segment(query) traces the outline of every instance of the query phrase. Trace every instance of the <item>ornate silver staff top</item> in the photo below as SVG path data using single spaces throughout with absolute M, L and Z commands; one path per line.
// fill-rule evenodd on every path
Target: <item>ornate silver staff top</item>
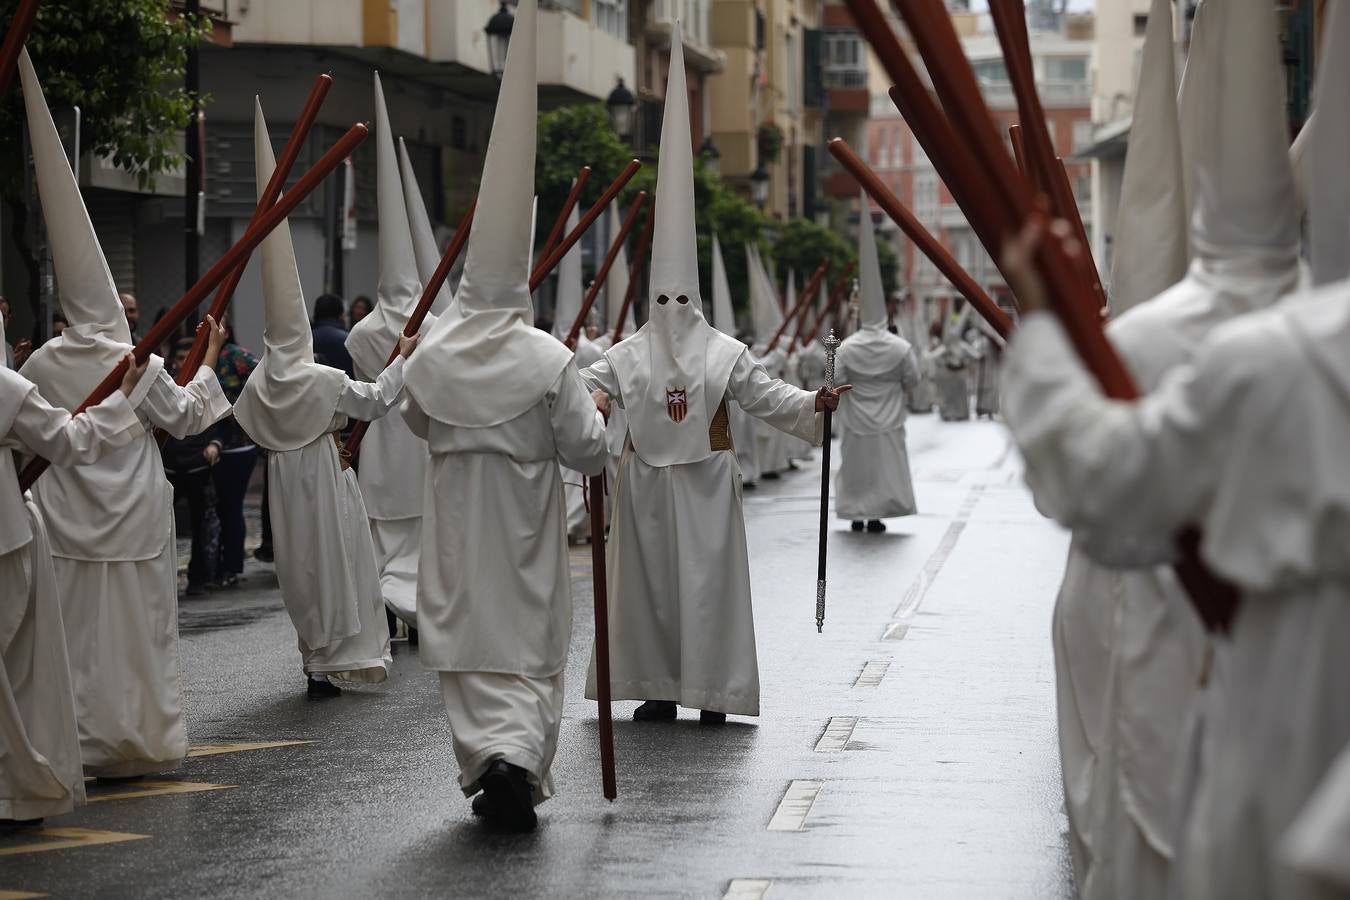
M 841 342 L 832 327 L 829 333 L 823 342 L 826 350 L 825 370 L 824 374 L 825 386 L 830 389 L 834 388 L 836 352 Z

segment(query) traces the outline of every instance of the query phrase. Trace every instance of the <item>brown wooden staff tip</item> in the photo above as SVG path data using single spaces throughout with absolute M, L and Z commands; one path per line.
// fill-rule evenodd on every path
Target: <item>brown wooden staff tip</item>
M 613 265 L 636 221 L 636 217 L 647 196 L 646 191 L 639 191 L 632 203 L 615 238 L 612 242 L 604 260 L 584 298 L 581 307 L 570 328 L 564 342 L 570 349 L 574 349 L 587 316 L 588 316 L 599 293 L 603 288 Z
M 567 220 L 577 203 L 592 171 L 591 166 L 583 166 L 574 181 L 563 206 L 538 254 L 540 259 L 545 259 L 552 252 L 561 236 Z
M 840 277 L 836 282 L 825 306 L 818 314 L 811 330 L 803 341 L 803 345 L 809 345 L 817 339 L 823 324 L 840 303 L 850 282 L 851 277 L 856 265 L 856 261 L 850 260 L 846 265 Z
M 14 73 L 20 53 L 33 27 L 41 0 L 21 0 L 7 28 L 3 42 L 0 46 L 0 96 L 4 93 Z
M 620 308 L 620 311 L 611 340 L 611 346 L 618 343 L 622 338 L 623 328 L 631 307 L 639 281 L 639 276 L 649 248 L 654 227 L 655 198 L 652 197 L 648 208 L 647 217 L 636 252 L 630 264 L 628 286 Z
M 370 129 L 365 124 L 355 124 L 321 157 L 271 209 L 249 226 L 239 239 L 169 310 L 131 350 L 137 364 L 143 364 L 160 345 L 164 343 L 210 292 L 216 288 L 242 260 L 340 165 L 368 135 Z M 118 388 L 126 370 L 125 359 L 115 367 L 74 412 L 79 412 L 105 399 Z M 21 489 L 26 491 L 48 466 L 48 461 L 39 457 L 32 460 L 20 476 Z
M 942 274 L 967 300 L 978 313 L 1006 340 L 1014 328 L 1011 319 L 951 255 L 946 248 L 923 227 L 916 218 L 842 139 L 836 138 L 829 142 L 828 148 L 842 166 L 850 172 L 864 190 L 901 229 L 917 248 L 927 256 Z
M 639 160 L 633 159 L 625 167 L 618 176 L 605 190 L 595 204 L 591 206 L 575 228 L 570 231 L 537 266 L 530 279 L 529 288 L 532 293 L 544 281 L 575 243 L 579 240 L 642 166 Z
M 810 303 L 812 299 L 812 295 L 824 271 L 828 269 L 828 259 L 822 261 L 808 283 L 808 287 L 804 289 L 791 310 L 785 312 L 783 319 L 766 346 L 766 352 L 772 352 L 787 329 Z

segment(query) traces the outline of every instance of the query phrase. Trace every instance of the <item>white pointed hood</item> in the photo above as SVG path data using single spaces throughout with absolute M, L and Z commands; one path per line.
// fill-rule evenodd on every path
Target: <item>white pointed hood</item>
M 860 193 L 860 206 L 858 275 L 861 299 L 860 328 L 844 340 L 839 349 L 840 354 L 846 354 L 846 368 L 850 372 L 873 376 L 878 376 L 896 369 L 910 350 L 909 342 L 887 330 L 887 314 L 874 227 L 868 198 L 865 193 Z
M 22 368 L 23 375 L 36 384 L 50 403 L 73 411 L 132 347 L 131 333 L 109 269 L 27 51 L 22 50 L 18 64 L 35 167 L 38 192 L 49 237 L 61 307 L 70 323 L 61 335 L 36 350 Z M 153 369 L 144 376 L 150 384 L 163 362 L 154 356 Z
M 708 429 L 724 398 L 731 371 L 745 347 L 708 324 L 703 315 L 697 260 L 692 144 L 680 25 L 677 20 L 671 35 L 671 55 L 659 154 L 649 287 L 649 318 L 641 330 L 606 353 L 620 382 L 631 437 L 636 451 L 648 465 L 661 466 L 699 462 L 711 454 Z
M 517 418 L 540 401 L 573 355 L 556 339 L 534 328 L 529 282 L 537 120 L 536 0 L 521 0 L 515 17 L 466 253 L 465 269 L 452 308 L 439 318 L 410 359 L 405 370 L 406 388 L 422 411 L 445 424 L 464 427 L 487 427 Z
M 1223 261 L 1251 256 L 1274 257 L 1281 260 L 1297 256 L 1300 233 L 1285 111 L 1285 75 L 1279 47 L 1277 14 L 1273 4 L 1258 0 L 1227 0 L 1207 10 L 1203 26 L 1209 32 L 1201 49 L 1207 54 L 1213 51 L 1218 59 L 1202 58 L 1196 62 L 1207 67 L 1206 83 L 1215 90 L 1188 110 L 1199 118 L 1199 146 L 1196 158 L 1196 205 L 1192 222 L 1193 254 Z
M 629 284 L 629 266 L 625 246 L 621 245 L 607 279 L 605 287 L 606 321 L 606 332 L 611 338 L 618 323 L 618 319 Z M 612 237 L 617 235 L 622 226 L 617 208 L 612 204 L 608 211 L 608 232 Z
M 1344 0 L 1328 4 L 1315 90 L 1316 130 L 1310 137 L 1306 150 L 1310 192 L 1308 203 L 1312 280 L 1315 285 L 1327 284 L 1350 276 L 1350 180 L 1347 165 L 1350 161 L 1350 10 Z
M 428 283 L 440 261 L 441 253 L 438 247 L 425 203 L 403 139 L 399 138 L 399 163 L 419 281 L 424 286 Z M 447 278 L 442 284 L 430 308 L 427 328 L 450 306 L 454 298 Z
M 1153 0 L 1149 12 L 1117 220 L 1108 304 L 1114 316 L 1156 295 L 1184 278 L 1188 259 L 1187 214 L 1178 112 L 1171 0 Z
M 712 240 L 712 305 L 713 325 L 730 337 L 736 338 L 736 325 L 728 277 L 718 238 L 714 233 Z
M 326 435 L 332 422 L 347 376 L 340 370 L 314 362 L 311 327 L 300 281 L 288 220 L 282 223 L 265 238 L 260 248 L 265 319 L 264 324 L 264 354 L 257 368 L 248 379 L 234 408 L 235 419 L 258 445 L 270 451 L 298 450 Z M 261 196 L 275 168 L 275 158 L 260 104 L 255 97 L 255 160 L 257 193 Z
M 756 355 L 762 355 L 774 333 L 782 322 L 782 312 L 778 305 L 757 247 L 752 243 L 746 244 L 748 278 L 751 304 L 751 317 L 756 343 Z
M 553 331 L 553 335 L 561 340 L 566 337 L 581 307 L 583 299 L 582 268 L 582 253 L 581 242 L 577 241 L 564 256 L 557 267 L 557 285 Z M 579 204 L 573 206 L 565 225 L 565 233 L 570 233 L 580 222 Z
M 422 285 L 419 275 L 399 165 L 380 77 L 377 71 L 374 77 L 376 158 L 377 162 L 378 258 L 379 267 L 376 302 L 371 312 L 352 328 L 345 343 L 359 377 L 373 380 L 382 372 L 420 297 Z

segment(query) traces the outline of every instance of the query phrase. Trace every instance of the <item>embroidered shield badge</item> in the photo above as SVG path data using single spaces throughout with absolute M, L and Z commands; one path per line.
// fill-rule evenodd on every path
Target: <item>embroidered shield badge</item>
M 687 388 L 666 389 L 668 417 L 676 423 L 680 423 L 685 419 L 687 412 Z

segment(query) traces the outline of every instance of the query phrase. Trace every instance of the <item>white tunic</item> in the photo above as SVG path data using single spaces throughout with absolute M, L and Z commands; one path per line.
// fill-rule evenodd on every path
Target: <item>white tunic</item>
M 1299 815 L 1283 841 L 1283 857 L 1290 865 L 1307 878 L 1325 888 L 1327 897 L 1350 895 L 1350 747 L 1346 747 Z
M 26 542 L 0 551 L 0 724 L 0 820 L 44 818 L 65 813 L 85 799 L 79 737 L 65 635 L 50 546 L 43 520 L 35 504 L 18 502 L 16 494 L 0 506 L 3 516 L 20 518 L 27 534 Z M 40 454 L 58 466 L 92 463 L 108 449 L 124 445 L 144 433 L 131 405 L 120 392 L 73 420 L 66 411 L 51 407 L 25 380 L 0 369 L 0 390 L 16 393 L 27 388 L 22 399 L 14 397 L 16 409 L 0 415 L 5 432 L 0 433 L 0 477 L 14 485 L 16 476 L 10 450 Z
M 1180 843 L 1178 866 L 1182 897 L 1298 897 L 1301 892 L 1276 857 L 1277 843 L 1338 752 L 1350 739 L 1350 708 L 1343 696 L 1350 675 L 1350 558 L 1342 551 L 1350 537 L 1350 486 L 1341 469 L 1339 448 L 1350 445 L 1350 406 L 1345 396 L 1344 288 L 1288 301 L 1276 312 L 1250 314 L 1224 327 L 1203 345 L 1193 365 L 1170 373 L 1158 390 L 1134 405 L 1102 401 L 1075 360 L 1057 323 L 1043 315 L 1029 315 L 1011 348 L 1004 371 L 1004 410 L 1027 460 L 1027 476 L 1042 509 L 1076 530 L 1084 550 L 1111 565 L 1155 565 L 1175 552 L 1168 536 L 1191 522 L 1203 528 L 1203 557 L 1217 572 L 1240 586 L 1244 597 L 1209 713 L 1196 793 Z
M 788 436 L 770 423 L 761 418 L 754 422 L 757 441 L 756 449 L 759 468 L 762 474 L 779 473 L 789 468 L 788 449 Z M 771 378 L 780 378 L 784 362 L 782 350 L 774 349 L 755 359 Z
M 187 751 L 177 650 L 177 573 L 172 494 L 150 426 L 161 427 L 177 438 L 202 431 L 230 411 L 213 371 L 203 367 L 186 387 L 179 388 L 159 364 L 155 372 L 137 413 L 145 433 L 91 465 L 49 470 L 34 485 L 33 496 L 44 517 L 51 542 L 74 685 L 85 774 L 118 777 L 164 771 L 178 766 Z
M 569 363 L 539 403 L 508 422 L 481 428 L 456 427 L 428 417 L 409 394 L 400 408 L 412 431 L 427 440 L 432 456 L 424 491 L 423 563 L 419 573 L 419 654 L 425 667 L 439 671 L 465 794 L 476 793 L 478 780 L 490 760 L 500 757 L 529 771 L 538 800 L 552 794 L 548 772 L 556 747 L 562 695 L 561 681 L 570 641 L 572 609 L 561 464 L 582 473 L 600 473 L 607 459 L 604 424 L 574 365 Z
M 328 432 L 300 449 L 269 453 L 269 501 L 277 574 L 286 608 L 297 633 L 304 671 L 354 682 L 377 683 L 385 680 L 390 662 L 387 622 L 373 543 L 367 525 L 368 515 L 354 471 L 342 470 L 334 436 Z M 403 361 L 400 357 L 374 383 L 346 379 L 330 427 L 335 432 L 344 427 L 349 417 L 372 422 L 387 413 L 397 401 L 403 385 Z
M 671 700 L 691 708 L 743 715 L 759 714 L 759 684 L 739 466 L 733 451 L 716 452 L 699 463 L 661 467 L 650 466 L 629 446 L 623 457 L 616 487 L 608 569 L 612 698 Z M 748 414 L 803 439 L 819 443 L 823 419 L 814 412 L 815 395 L 774 379 L 744 352 L 734 366 L 725 395 Z M 625 403 L 609 360 L 601 360 L 583 373 L 588 385 L 606 391 L 619 406 Z M 592 659 L 586 697 L 595 698 L 595 673 Z
M 416 626 L 416 583 L 421 540 L 422 489 L 429 454 L 425 442 L 413 435 L 400 416 L 384 416 L 371 422 L 361 445 L 357 478 L 369 521 L 385 606 L 410 625 Z M 365 382 L 375 381 L 371 374 L 361 371 L 358 365 L 356 376 Z
M 915 354 L 906 342 L 892 335 L 886 337 L 904 344 L 903 354 L 892 369 L 876 375 L 858 355 L 867 353 L 866 345 L 850 343 L 870 337 L 865 329 L 846 340 L 839 349 L 836 365 L 836 384 L 852 384 L 853 388 L 835 416 L 840 436 L 841 465 L 835 480 L 837 517 L 847 520 L 868 520 L 912 515 L 917 511 L 905 439 L 906 395 L 918 384 L 919 374 Z

